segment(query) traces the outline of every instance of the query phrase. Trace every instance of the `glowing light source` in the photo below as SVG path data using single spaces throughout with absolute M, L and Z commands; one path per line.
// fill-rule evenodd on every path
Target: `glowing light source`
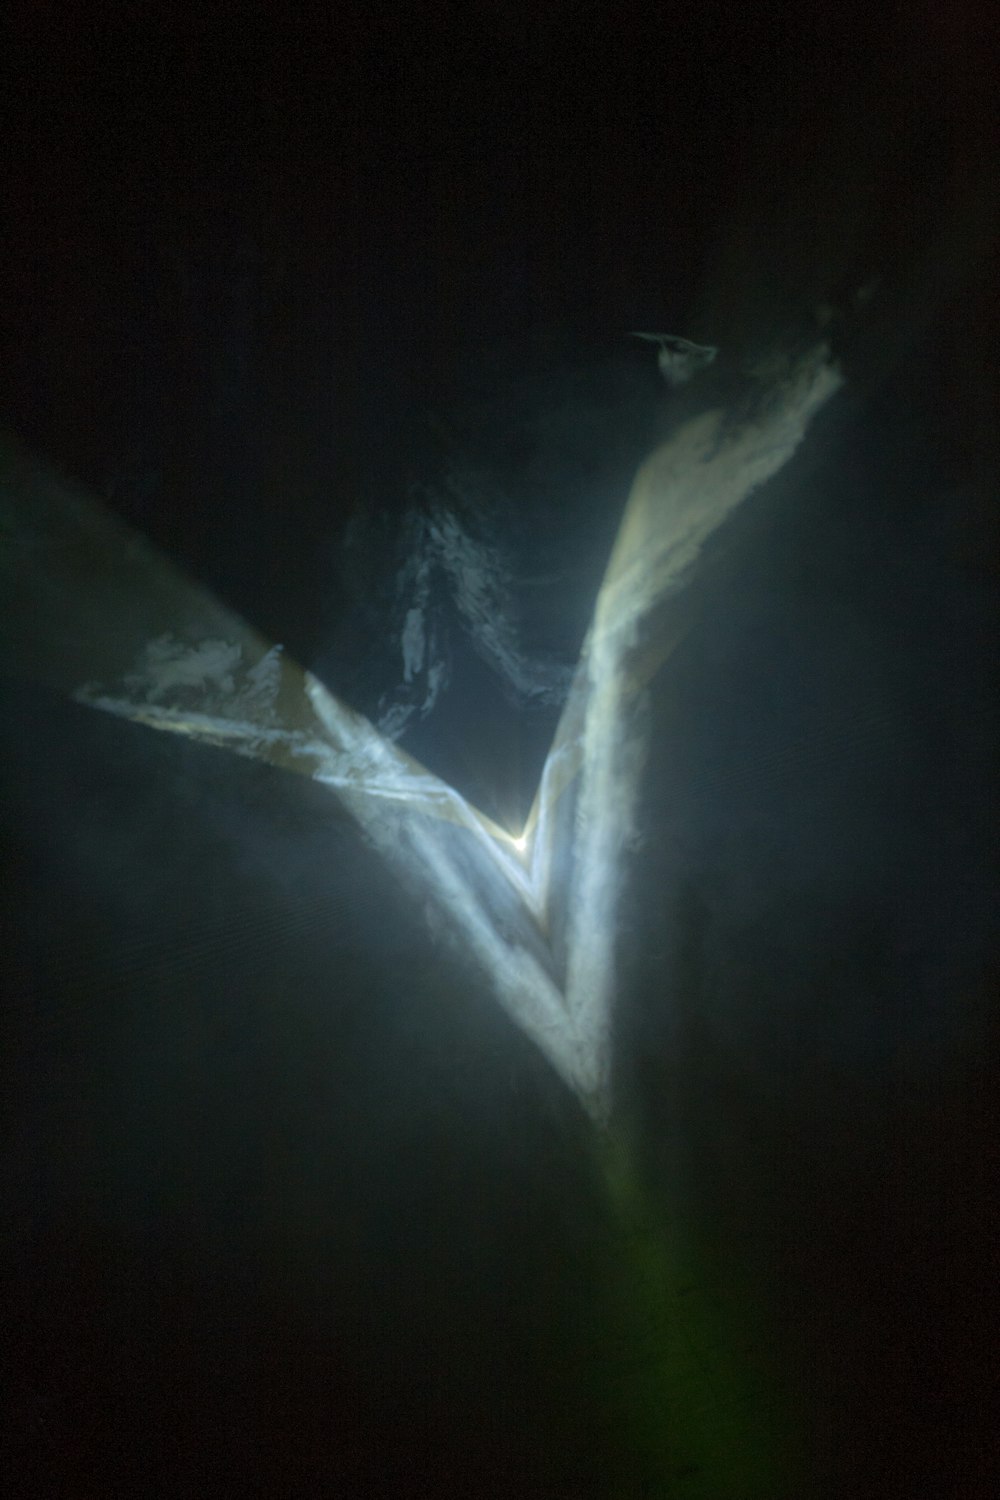
M 23 665 L 73 688 L 77 700 L 152 727 L 208 742 L 309 776 L 331 789 L 401 875 L 421 883 L 447 913 L 492 982 L 499 1001 L 599 1122 L 610 1115 L 615 939 L 625 851 L 634 826 L 644 747 L 630 707 L 679 638 L 676 618 L 666 635 L 657 611 L 689 589 L 703 545 L 745 497 L 782 467 L 798 447 L 812 417 L 840 383 L 822 346 L 799 363 L 752 416 L 736 426 L 717 410 L 690 420 L 652 455 L 636 477 L 598 598 L 579 666 L 524 830 L 516 836 L 500 828 L 197 586 L 99 506 L 59 487 L 44 488 L 30 471 L 3 488 L 14 507 L 3 526 L 16 545 L 0 548 L 0 639 L 20 641 Z M 559 822 L 556 804 L 572 786 L 577 796 L 573 817 Z M 558 911 L 562 938 L 558 962 L 546 938 Z

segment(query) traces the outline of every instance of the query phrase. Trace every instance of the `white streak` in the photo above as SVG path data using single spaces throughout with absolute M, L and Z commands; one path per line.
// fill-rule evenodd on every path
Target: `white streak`
M 262 651 L 243 622 L 231 619 L 232 638 L 213 634 L 192 647 L 165 633 L 147 643 L 117 691 L 93 687 L 78 690 L 80 700 L 148 725 L 219 745 L 311 775 L 339 797 L 391 865 L 430 893 L 492 983 L 499 1001 L 595 1117 L 605 1119 L 611 1107 L 617 916 L 622 894 L 625 853 L 634 837 L 644 746 L 634 709 L 661 657 L 648 620 L 659 603 L 690 586 L 704 545 L 738 505 L 791 458 L 815 413 L 840 383 L 821 347 L 772 390 L 759 415 L 734 429 L 720 412 L 710 412 L 686 424 L 645 463 L 636 477 L 594 610 L 594 618 L 526 828 L 516 834 L 503 830 L 398 748 L 390 738 L 274 649 Z M 433 537 L 455 579 L 460 605 L 490 652 L 510 666 L 510 643 L 491 615 L 495 603 L 475 553 L 440 519 Z M 404 678 L 409 683 L 423 668 L 427 651 L 423 580 L 402 632 Z M 562 847 L 556 805 L 572 786 L 577 794 L 575 824 Z M 545 942 L 558 917 L 565 937 L 565 974 Z M 431 700 L 440 689 L 443 668 L 433 663 L 427 675 Z

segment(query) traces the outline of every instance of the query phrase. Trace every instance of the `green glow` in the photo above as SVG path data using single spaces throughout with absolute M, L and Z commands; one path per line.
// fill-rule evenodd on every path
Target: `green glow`
M 642 1182 L 635 1153 L 624 1130 L 597 1134 L 597 1161 L 613 1218 L 615 1237 L 609 1274 L 608 1347 L 603 1373 L 623 1449 L 616 1497 L 645 1495 L 697 1500 L 772 1500 L 799 1495 L 797 1422 L 789 1396 L 781 1392 L 768 1358 L 751 1347 L 754 1312 L 730 1286 L 719 1287 L 688 1223 L 668 1215 L 655 1195 Z

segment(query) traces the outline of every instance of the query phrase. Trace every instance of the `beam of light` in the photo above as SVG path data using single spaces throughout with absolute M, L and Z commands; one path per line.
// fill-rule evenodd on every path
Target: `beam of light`
M 602 1103 L 611 1099 L 612 1009 L 615 990 L 615 938 L 627 845 L 638 833 L 636 817 L 645 746 L 636 701 L 678 639 L 678 617 L 663 616 L 663 606 L 689 592 L 704 545 L 742 501 L 787 463 L 803 439 L 811 419 L 841 383 L 823 347 L 802 360 L 756 418 L 734 427 L 720 411 L 709 412 L 685 425 L 653 454 L 637 473 L 599 595 L 579 670 L 584 686 L 572 695 L 555 737 L 554 750 L 573 747 L 565 777 L 576 762 L 579 778 L 575 848 L 568 900 L 566 996 L 575 1024 L 589 1036 L 603 1064 L 597 1094 Z
M 644 689 L 685 630 L 685 609 L 703 546 L 741 502 L 789 461 L 814 415 L 840 384 L 824 346 L 801 359 L 739 425 L 721 411 L 708 411 L 680 428 L 638 471 L 615 542 L 578 667 L 527 822 L 517 835 L 500 827 L 331 694 L 326 687 L 195 584 L 107 511 L 20 457 L 5 455 L 0 486 L 0 664 L 70 690 L 77 701 L 155 729 L 172 732 L 309 776 L 334 794 L 404 880 L 433 896 L 493 985 L 498 999 L 597 1121 L 607 1120 L 612 1106 L 612 1034 L 617 920 L 627 849 L 634 836 L 644 748 L 639 709 Z M 563 816 L 571 790 L 575 798 L 572 819 Z

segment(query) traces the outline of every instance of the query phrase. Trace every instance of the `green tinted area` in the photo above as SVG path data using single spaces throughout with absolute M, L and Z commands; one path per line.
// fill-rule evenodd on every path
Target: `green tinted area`
M 598 1143 L 598 1162 L 612 1212 L 603 1367 L 609 1411 L 619 1453 L 616 1497 L 659 1496 L 698 1500 L 761 1500 L 799 1493 L 795 1422 L 788 1398 L 782 1399 L 759 1313 L 699 1251 L 694 1232 L 643 1184 L 636 1155 L 625 1132 L 603 1134 Z

